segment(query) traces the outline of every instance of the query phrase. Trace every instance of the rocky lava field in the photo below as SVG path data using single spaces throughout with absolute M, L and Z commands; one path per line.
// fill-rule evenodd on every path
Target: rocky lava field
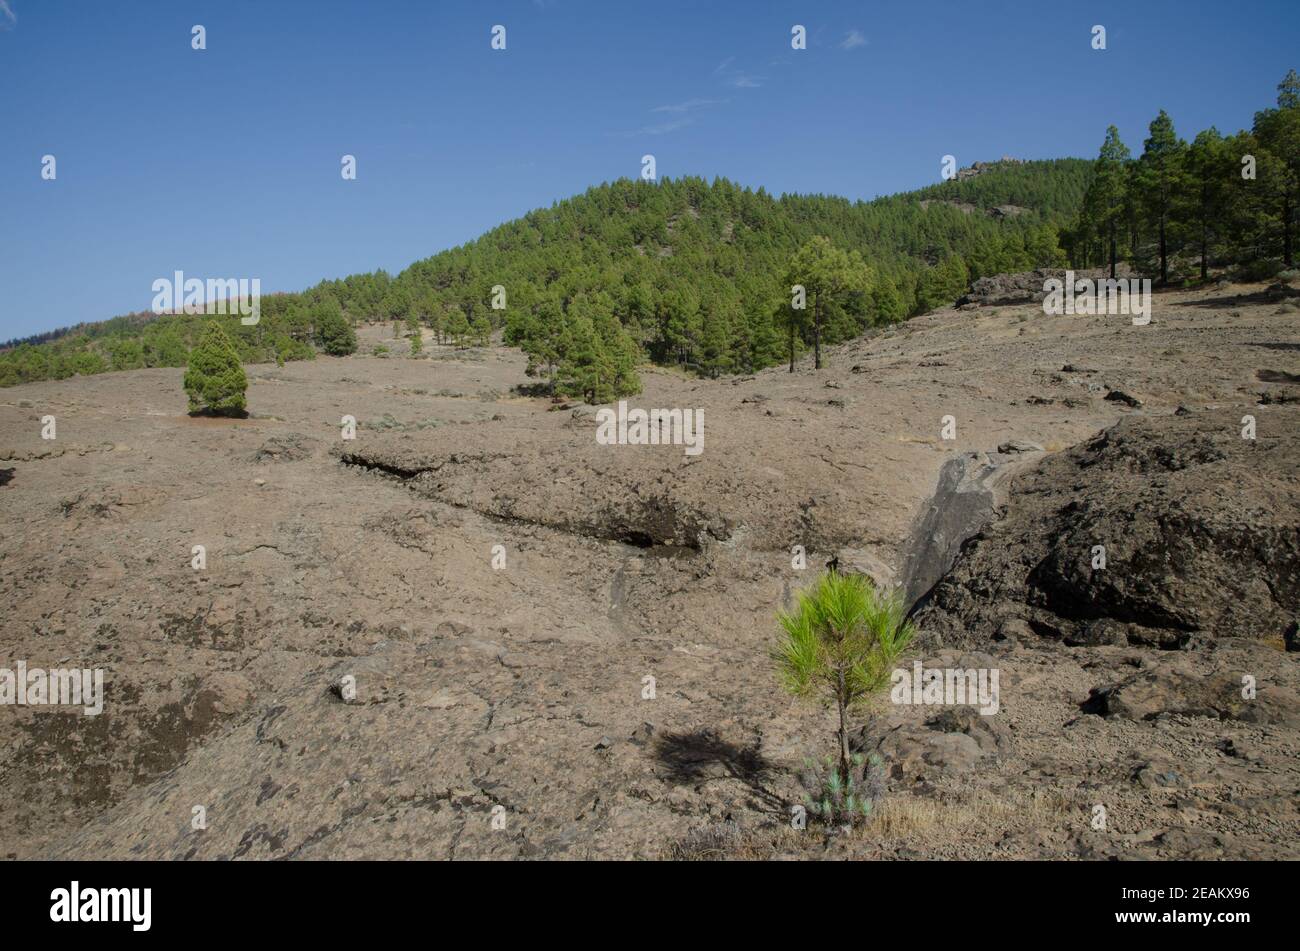
M 98 717 L 62 708 L 0 707 L 0 855 L 16 858 L 1300 858 L 1300 307 L 1256 284 L 1158 294 L 1149 327 L 1118 317 L 1045 316 L 1036 304 L 946 309 L 829 350 L 825 365 L 708 381 L 650 369 L 632 406 L 702 409 L 705 447 L 598 445 L 594 409 L 531 396 L 517 350 L 430 348 L 414 359 L 386 325 L 362 329 L 363 352 L 382 342 L 398 353 L 249 367 L 249 419 L 189 418 L 179 370 L 145 369 L 0 390 L 0 640 L 5 666 L 104 668 L 105 709 Z M 921 635 L 910 662 L 1000 671 L 999 712 L 881 703 L 858 723 L 857 746 L 883 756 L 889 789 L 874 821 L 851 833 L 789 824 L 803 763 L 832 751 L 833 714 L 784 695 L 770 660 L 778 610 L 830 560 L 907 591 Z M 57 440 L 40 438 L 44 415 L 56 416 Z M 358 420 L 356 440 L 341 439 L 342 416 Z M 807 549 L 807 571 L 792 568 L 793 546 Z M 206 568 L 191 568 L 193 545 L 206 547 Z

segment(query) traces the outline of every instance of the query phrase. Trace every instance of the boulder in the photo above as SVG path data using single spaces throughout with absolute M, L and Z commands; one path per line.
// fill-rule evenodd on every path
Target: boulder
M 1048 295 L 1043 286 L 1050 279 L 1065 280 L 1066 269 L 1039 269 L 1032 271 L 993 275 L 976 280 L 969 291 L 956 302 L 957 306 L 988 306 L 1022 304 L 1040 302 Z M 1105 269 L 1075 270 L 1075 280 L 1089 279 L 1096 280 L 1109 278 L 1109 271 Z M 1117 278 L 1133 277 L 1133 273 L 1125 264 L 1117 268 Z
M 1138 721 L 1148 721 L 1171 715 L 1206 717 L 1218 720 L 1300 728 L 1300 693 L 1296 688 L 1296 672 L 1275 662 L 1269 651 L 1252 653 L 1160 655 L 1141 671 L 1115 683 L 1093 689 L 1083 709 L 1103 716 Z
M 997 640 L 1008 617 L 1022 619 L 1034 632 L 1077 646 L 1140 645 L 1169 648 L 1190 647 L 1221 639 L 1262 641 L 1282 650 L 1300 602 L 1300 505 L 1293 487 L 1300 451 L 1300 412 L 1278 408 L 1267 441 L 1240 438 L 1240 410 L 1205 410 L 1190 416 L 1129 417 L 1067 451 L 1029 459 L 1010 487 L 1006 505 L 966 542 L 916 614 L 918 625 L 932 637 L 955 644 Z

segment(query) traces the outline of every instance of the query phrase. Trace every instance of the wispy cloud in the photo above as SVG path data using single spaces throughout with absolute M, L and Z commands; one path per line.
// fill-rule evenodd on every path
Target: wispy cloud
M 713 71 L 713 75 L 719 78 L 729 86 L 736 88 L 759 88 L 763 83 L 764 77 L 751 75 L 741 69 L 732 68 L 737 58 L 732 55 L 723 60 Z
M 17 19 L 16 15 L 13 11 L 10 0 L 0 0 L 0 29 L 8 29 L 13 27 Z
M 705 99 L 693 99 L 678 103 L 659 106 L 649 110 L 654 113 L 686 113 L 696 109 L 714 105 L 725 104 L 729 100 Z
M 839 45 L 842 50 L 851 50 L 867 44 L 867 40 L 863 33 L 856 29 L 849 31 Z

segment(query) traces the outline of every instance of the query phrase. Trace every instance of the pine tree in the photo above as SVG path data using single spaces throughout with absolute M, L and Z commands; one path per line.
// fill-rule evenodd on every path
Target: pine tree
M 1126 199 L 1128 166 L 1131 160 L 1131 153 L 1120 139 L 1117 128 L 1112 124 L 1108 129 L 1095 166 L 1095 176 L 1090 193 L 1093 199 L 1088 203 L 1096 218 L 1097 231 L 1104 236 L 1109 252 L 1109 266 L 1111 279 L 1116 276 L 1118 233 Z
M 592 404 L 608 401 L 612 395 L 608 382 L 613 376 L 613 370 L 609 363 L 602 341 L 591 321 L 583 316 L 568 320 L 565 347 L 555 375 L 555 391 L 561 395 L 580 398 Z
M 829 571 L 814 586 L 799 593 L 797 607 L 791 612 L 780 611 L 778 618 L 784 635 L 772 653 L 785 688 L 796 697 L 822 700 L 837 707 L 838 719 L 836 738 L 840 778 L 848 778 L 850 761 L 848 717 L 851 711 L 889 684 L 894 666 L 915 637 L 915 628 L 908 620 L 900 592 L 880 593 L 866 577 Z
M 951 305 L 965 292 L 969 285 L 967 268 L 961 257 L 949 254 L 934 267 L 926 271 L 922 278 L 918 293 L 917 309 L 924 312 Z
M 1282 258 L 1287 267 L 1295 266 L 1294 243 L 1297 215 L 1300 211 L 1300 77 L 1293 68 L 1278 86 L 1277 108 L 1263 110 L 1255 115 L 1253 130 L 1261 145 L 1276 161 L 1279 167 L 1268 183 L 1276 204 L 1276 212 L 1281 232 Z
M 872 309 L 877 323 L 893 323 L 901 320 L 905 314 L 897 288 L 891 278 L 884 276 L 876 284 L 872 292 Z
M 621 323 L 611 312 L 600 315 L 595 322 L 597 331 L 600 336 L 607 369 L 607 377 L 601 381 L 602 388 L 606 383 L 609 387 L 604 390 L 605 397 L 601 402 L 641 392 L 641 384 L 636 368 L 639 357 L 638 347 Z
M 183 379 L 183 386 L 188 398 L 190 414 L 209 412 L 217 415 L 238 416 L 245 415 L 247 378 L 233 345 L 218 322 L 212 319 L 205 326 L 198 344 L 189 354 L 187 369 Z
M 454 307 L 451 311 L 445 325 L 447 334 L 453 344 L 458 347 L 463 347 L 470 330 L 470 325 L 464 313 L 460 307 Z
M 814 368 L 821 369 L 821 338 L 823 323 L 831 307 L 844 303 L 847 297 L 855 291 L 865 291 L 868 281 L 866 270 L 859 255 L 848 253 L 836 247 L 824 236 L 817 236 L 800 248 L 791 261 L 787 276 L 789 285 L 800 285 L 804 287 L 812 316 Z
M 328 355 L 343 356 L 356 352 L 357 340 L 354 329 L 343 314 L 337 301 L 330 297 L 312 307 L 312 320 L 319 345 Z
M 1211 127 L 1197 135 L 1188 150 L 1186 162 L 1188 188 L 1183 200 L 1182 217 L 1187 224 L 1189 235 L 1199 252 L 1201 281 L 1207 280 L 1211 248 L 1221 229 L 1234 168 L 1223 138 L 1215 128 Z
M 731 367 L 730 327 L 727 315 L 722 309 L 715 309 L 706 317 L 702 340 L 701 368 L 709 375 L 715 378 L 719 375 L 729 371 Z
M 1171 219 L 1177 199 L 1184 189 L 1186 144 L 1176 136 L 1172 120 L 1162 109 L 1149 126 L 1150 137 L 1144 141 L 1144 150 L 1137 164 L 1136 184 L 1140 206 L 1154 221 L 1157 232 L 1160 279 L 1162 284 L 1168 284 L 1168 242 Z
M 779 320 L 783 315 L 788 335 L 789 373 L 795 373 L 797 341 L 801 335 L 806 323 L 806 308 L 796 308 L 791 298 L 787 298 L 776 308 Z

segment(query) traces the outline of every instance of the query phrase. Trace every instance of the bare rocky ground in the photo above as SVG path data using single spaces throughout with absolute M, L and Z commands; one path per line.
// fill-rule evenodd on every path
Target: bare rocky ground
M 104 713 L 7 706 L 0 713 L 0 855 L 19 858 L 652 858 L 672 856 L 919 858 L 1300 858 L 1300 676 L 1287 619 L 1296 615 L 1300 312 L 1251 285 L 1157 296 L 1152 325 L 1134 328 L 1125 317 L 1045 317 L 1037 304 L 942 311 L 828 351 L 826 367 L 707 382 L 651 370 L 633 406 L 703 408 L 705 449 L 597 445 L 592 411 L 517 394 L 525 359 L 505 348 L 250 367 L 249 420 L 189 419 L 177 370 L 150 370 L 28 385 L 0 392 L 2 663 L 106 669 Z M 803 762 L 831 751 L 832 715 L 785 697 L 768 660 L 777 609 L 829 559 L 922 595 L 920 661 L 1001 671 L 999 713 L 882 704 L 858 742 L 884 755 L 890 790 L 873 824 L 847 835 L 788 826 Z M 1089 570 L 1089 547 L 1102 533 L 1112 559 L 1104 574 Z M 791 569 L 791 546 L 807 546 L 810 571 Z M 339 438 L 343 414 L 360 421 L 355 442 Z M 363 333 L 365 352 L 392 334 L 378 326 Z M 57 417 L 58 440 L 39 438 L 44 414 Z M 1257 440 L 1240 439 L 1242 415 L 1257 417 Z M 191 569 L 191 546 L 202 544 L 208 568 Z M 940 438 L 945 415 L 955 417 L 956 439 Z M 1258 683 L 1253 701 L 1240 696 L 1245 675 Z

